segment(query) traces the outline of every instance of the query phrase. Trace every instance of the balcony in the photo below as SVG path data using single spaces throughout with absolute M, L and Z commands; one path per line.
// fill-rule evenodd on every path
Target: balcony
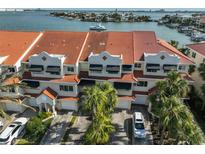
M 163 69 L 165 73 L 169 72 L 170 71 L 176 71 L 177 69 L 177 65 L 165 64 L 164 66 L 163 64 Z
M 103 66 L 99 64 L 90 64 L 89 68 L 89 72 L 90 71 L 94 73 L 101 73 L 103 69 Z
M 38 81 L 33 81 L 25 80 L 21 82 L 27 84 L 25 85 L 32 88 L 36 88 L 40 86 L 40 82 Z
M 29 71 L 34 72 L 42 72 L 44 69 L 43 65 L 30 65 L 29 67 Z
M 154 64 L 148 63 L 146 66 L 147 72 L 156 72 L 160 70 L 160 64 Z
M 60 66 L 47 66 L 47 68 L 46 72 L 51 74 L 60 75 L 61 70 Z
M 106 70 L 108 73 L 113 74 L 118 74 L 120 71 L 120 66 L 118 65 L 107 65 Z
M 114 82 L 114 88 L 117 90 L 131 90 L 132 88 L 132 84 L 130 83 Z
M 132 65 L 122 65 L 122 71 L 129 72 L 133 71 L 132 70 Z

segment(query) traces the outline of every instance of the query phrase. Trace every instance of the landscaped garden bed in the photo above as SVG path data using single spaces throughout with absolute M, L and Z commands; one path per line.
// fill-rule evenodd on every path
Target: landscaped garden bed
M 38 115 L 31 118 L 26 125 L 26 132 L 22 139 L 17 140 L 16 144 L 21 145 L 27 145 L 32 144 L 30 145 L 35 145 L 39 144 L 46 131 L 49 127 L 51 123 L 53 118 L 51 118 L 47 119 L 47 118 L 52 116 L 52 113 L 48 112 L 42 112 L 38 114 Z M 48 120 L 45 120 L 46 119 Z

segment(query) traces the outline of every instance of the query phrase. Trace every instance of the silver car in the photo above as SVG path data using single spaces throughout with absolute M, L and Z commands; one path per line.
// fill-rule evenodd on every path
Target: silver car
M 145 138 L 146 136 L 145 128 L 144 123 L 144 118 L 141 112 L 135 112 L 133 116 L 133 133 L 135 138 Z

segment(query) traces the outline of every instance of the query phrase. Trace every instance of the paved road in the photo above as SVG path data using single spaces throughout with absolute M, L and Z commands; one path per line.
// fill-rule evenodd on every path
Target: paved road
M 82 116 L 79 115 L 78 114 L 77 119 L 71 128 L 70 127 L 69 133 L 69 137 L 67 142 L 65 142 L 65 144 L 72 145 L 79 145 L 83 144 L 83 140 L 82 139 L 90 124 L 91 124 L 91 120 L 87 117 L 89 116 Z
M 153 143 L 153 137 L 151 131 L 150 123 L 149 120 L 149 116 L 147 110 L 147 108 L 143 106 L 137 105 L 136 105 L 132 107 L 132 112 L 141 112 L 143 115 L 145 119 L 145 123 L 146 137 L 145 139 L 140 139 L 136 138 L 136 139 L 134 138 L 132 132 L 133 134 L 133 130 L 131 131 L 132 133 L 131 132 L 132 136 L 132 144 L 137 145 L 152 145 Z
M 42 145 L 47 145 L 60 144 L 63 137 L 64 136 L 68 126 L 71 119 L 72 112 L 68 112 L 68 114 L 58 115 L 55 117 L 54 118 L 48 130 L 44 136 L 40 143 Z
M 129 131 L 130 122 L 129 120 L 131 115 L 129 114 L 127 110 L 116 110 L 113 114 L 112 118 L 112 122 L 115 127 L 115 132 L 111 135 L 110 140 L 110 144 L 115 145 L 126 145 L 131 144 L 130 140 Z

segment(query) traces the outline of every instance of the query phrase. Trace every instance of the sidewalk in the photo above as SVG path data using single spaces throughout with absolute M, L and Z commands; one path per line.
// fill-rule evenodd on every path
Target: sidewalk
M 64 136 L 70 121 L 71 120 L 72 112 L 68 112 L 67 114 L 59 115 L 55 116 L 48 130 L 44 136 L 40 143 L 40 145 L 49 145 L 60 144 L 63 137 Z

